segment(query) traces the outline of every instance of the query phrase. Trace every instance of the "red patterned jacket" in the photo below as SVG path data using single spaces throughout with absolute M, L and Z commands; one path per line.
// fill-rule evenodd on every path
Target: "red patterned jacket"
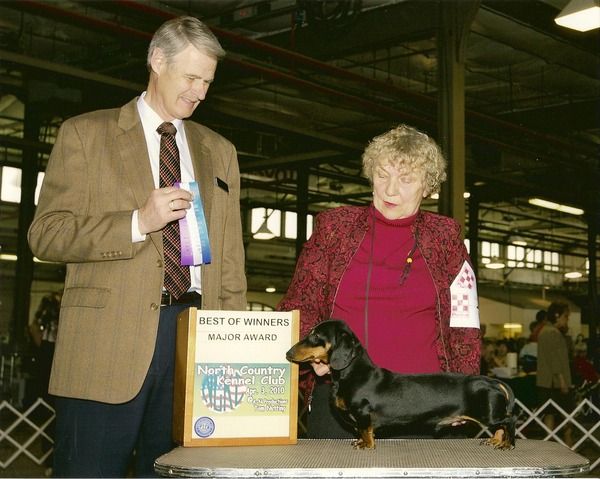
M 304 337 L 316 324 L 330 318 L 335 298 L 342 276 L 369 228 L 369 207 L 345 206 L 322 212 L 316 216 L 313 234 L 305 244 L 297 263 L 295 273 L 285 296 L 276 308 L 281 311 L 300 310 L 301 326 L 300 336 Z M 441 370 L 469 374 L 478 374 L 480 366 L 480 329 L 474 328 L 450 327 L 451 298 L 450 287 L 466 260 L 470 262 L 467 251 L 460 236 L 460 225 L 453 219 L 426 211 L 420 211 L 413 225 L 413 234 L 418 232 L 418 246 L 431 274 L 437 293 L 437 317 L 438 333 L 436 343 Z M 314 373 L 302 374 L 300 386 L 309 402 L 314 382 Z

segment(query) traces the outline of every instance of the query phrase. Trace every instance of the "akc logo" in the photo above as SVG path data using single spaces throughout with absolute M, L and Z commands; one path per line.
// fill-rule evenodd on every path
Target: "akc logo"
M 213 420 L 209 417 L 201 417 L 197 419 L 194 425 L 194 430 L 197 435 L 201 438 L 206 438 L 211 436 L 214 432 L 215 428 L 215 424 Z

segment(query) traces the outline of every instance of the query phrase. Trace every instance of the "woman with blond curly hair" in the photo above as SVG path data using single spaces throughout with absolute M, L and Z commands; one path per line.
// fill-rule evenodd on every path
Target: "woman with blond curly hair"
M 423 199 L 438 191 L 446 176 L 446 162 L 436 142 L 424 133 L 406 125 L 400 125 L 372 140 L 363 153 L 363 172 L 373 187 L 373 202 L 367 206 L 344 206 L 320 213 L 316 218 L 313 234 L 304 246 L 287 293 L 278 306 L 283 311 L 299 309 L 301 313 L 301 335 L 306 335 L 317 323 L 332 318 L 344 320 L 358 336 L 376 365 L 401 373 L 457 372 L 478 375 L 480 366 L 480 337 L 476 286 L 472 267 L 456 220 L 420 209 Z M 311 411 L 308 418 L 308 437 L 350 437 L 333 418 L 329 405 L 328 364 L 314 361 L 302 376 L 301 387 Z

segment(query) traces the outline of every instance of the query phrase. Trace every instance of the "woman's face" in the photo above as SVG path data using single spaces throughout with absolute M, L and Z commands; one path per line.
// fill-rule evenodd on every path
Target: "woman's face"
M 374 206 L 384 217 L 391 220 L 408 217 L 414 215 L 418 210 L 422 200 L 427 194 L 424 182 L 424 177 L 423 173 L 417 172 L 410 172 L 405 169 L 400 169 L 390 164 L 376 165 L 373 176 L 373 180 Z

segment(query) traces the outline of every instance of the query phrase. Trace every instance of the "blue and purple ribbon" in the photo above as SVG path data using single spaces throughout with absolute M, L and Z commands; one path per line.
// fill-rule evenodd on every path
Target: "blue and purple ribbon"
M 189 266 L 194 265 L 207 264 L 211 263 L 211 256 L 208 232 L 199 187 L 197 182 L 194 181 L 190 182 L 177 182 L 174 186 L 184 189 L 190 192 L 193 196 L 191 208 L 187 210 L 185 217 L 179 220 L 180 235 L 181 243 L 181 265 L 185 265 Z

